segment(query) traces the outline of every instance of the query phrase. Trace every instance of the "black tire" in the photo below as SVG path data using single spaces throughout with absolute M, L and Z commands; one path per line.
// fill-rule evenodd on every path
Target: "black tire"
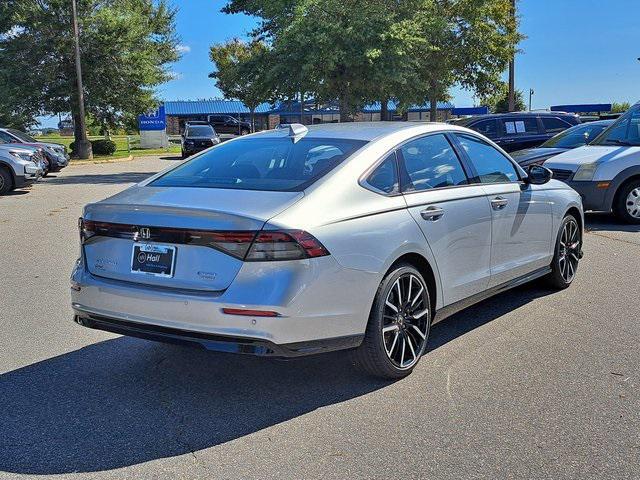
M 352 351 L 353 360 L 357 367 L 371 375 L 387 379 L 398 379 L 409 375 L 415 367 L 426 348 L 431 322 L 431 308 L 429 291 L 426 282 L 418 270 L 412 264 L 400 263 L 392 268 L 379 285 L 370 314 L 363 343 L 356 349 Z M 396 307 L 390 308 L 388 301 L 394 306 L 397 302 L 401 308 L 394 314 Z
M 181 157 L 182 159 L 186 159 L 187 157 L 186 153 L 183 150 L 181 153 Z
M 0 195 L 8 193 L 10 191 L 14 189 L 13 181 L 12 177 L 9 171 L 5 168 L 0 166 Z
M 582 256 L 582 232 L 579 221 L 574 215 L 568 214 L 564 218 L 560 226 L 557 237 L 554 255 L 551 265 L 552 271 L 545 278 L 548 285 L 556 289 L 564 289 L 569 287 L 575 278 L 577 272 L 579 260 Z
M 636 179 L 622 186 L 617 193 L 613 208 L 614 213 L 619 220 L 629 224 L 640 224 L 640 179 Z

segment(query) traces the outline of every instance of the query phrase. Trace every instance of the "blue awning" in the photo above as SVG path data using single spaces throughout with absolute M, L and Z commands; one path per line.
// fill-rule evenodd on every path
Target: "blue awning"
M 549 110 L 554 111 L 573 113 L 605 112 L 610 112 L 613 104 L 575 104 L 573 105 L 563 105 L 551 106 Z
M 176 116 L 208 115 L 223 114 L 235 115 L 240 114 L 249 114 L 250 111 L 242 102 L 233 100 L 204 100 L 200 101 L 169 101 L 165 102 L 165 110 L 167 115 Z M 263 103 L 257 107 L 255 113 L 267 113 L 272 110 L 272 106 L 268 103 Z

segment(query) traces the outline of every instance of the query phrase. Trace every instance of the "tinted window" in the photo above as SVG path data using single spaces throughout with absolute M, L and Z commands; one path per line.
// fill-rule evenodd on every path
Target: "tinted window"
M 571 126 L 571 125 L 558 118 L 552 117 L 542 117 L 541 119 L 547 133 L 554 133 L 561 132 Z
M 217 116 L 210 116 L 210 122 L 214 122 L 219 123 L 224 121 L 223 117 Z
M 476 137 L 462 134 L 457 134 L 458 139 L 469 157 L 478 174 L 479 181 L 482 183 L 501 183 L 518 181 L 519 179 L 516 169 L 510 160 L 494 147 Z
M 371 186 L 386 193 L 393 193 L 399 191 L 399 184 L 396 165 L 396 157 L 395 153 L 387 157 L 374 171 L 367 179 L 367 183 Z
M 533 134 L 538 133 L 538 128 L 537 119 L 534 117 L 525 117 L 521 118 L 517 118 L 509 119 L 503 121 L 503 126 L 505 134 L 509 136 L 512 135 L 518 135 Z
M 402 161 L 403 191 L 408 192 L 466 184 L 468 181 L 461 164 L 457 156 L 445 136 L 441 134 L 427 136 L 410 142 L 400 148 Z
M 497 121 L 494 119 L 488 120 L 481 121 L 471 126 L 472 129 L 490 138 L 495 138 L 498 134 Z
M 302 190 L 341 163 L 367 142 L 346 139 L 304 138 L 295 143 L 288 137 L 280 138 L 250 138 L 224 143 L 191 160 L 172 170 L 155 181 L 150 185 L 169 187 L 193 187 L 277 191 L 293 191 Z
M 186 137 L 207 137 L 214 136 L 214 129 L 210 126 L 191 125 L 187 127 Z
M 543 143 L 540 147 L 555 148 L 575 148 L 587 144 L 598 136 L 606 127 L 606 125 L 596 124 L 598 125 L 586 124 L 584 125 L 579 125 L 566 130 Z
M 634 107 L 626 113 L 596 139 L 592 144 L 607 145 L 640 146 L 640 109 Z

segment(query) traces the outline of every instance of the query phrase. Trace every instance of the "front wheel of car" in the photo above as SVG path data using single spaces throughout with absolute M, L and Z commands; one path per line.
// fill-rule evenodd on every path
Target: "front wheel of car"
M 633 180 L 622 187 L 618 194 L 613 208 L 616 216 L 623 222 L 631 224 L 640 224 L 640 180 Z
M 547 277 L 547 281 L 550 286 L 559 289 L 564 289 L 570 286 L 575 278 L 579 262 L 582 256 L 582 232 L 577 219 L 570 214 L 565 216 L 560 226 L 559 232 L 557 237 L 553 260 L 551 265 L 552 271 Z
M 353 352 L 355 364 L 368 374 L 388 379 L 398 379 L 407 376 L 415 367 L 426 348 L 431 321 L 431 312 L 429 291 L 424 279 L 418 270 L 412 265 L 403 263 L 396 266 L 385 276 L 378 289 L 370 315 L 363 343 Z
M 7 169 L 0 167 L 0 195 L 7 193 L 13 189 L 13 184 L 11 175 Z

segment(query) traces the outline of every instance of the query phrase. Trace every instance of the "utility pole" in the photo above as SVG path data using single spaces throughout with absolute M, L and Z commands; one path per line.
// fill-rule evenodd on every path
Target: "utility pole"
M 535 93 L 533 89 L 531 88 L 530 87 L 529 98 L 529 111 L 533 110 L 532 109 L 532 97 Z
M 515 111 L 515 53 L 509 63 L 509 73 L 508 86 L 509 90 L 508 95 L 508 108 L 509 112 Z M 514 24 L 516 20 L 516 0 L 511 0 L 511 13 L 513 17 Z
M 78 25 L 76 0 L 71 0 L 72 4 L 74 40 L 75 46 L 75 57 L 78 99 L 78 117 L 79 124 L 75 132 L 79 133 L 80 138 L 76 138 L 76 145 L 75 149 L 79 159 L 93 159 L 92 147 L 90 142 L 87 137 L 86 130 L 86 125 L 85 108 L 83 87 L 81 61 L 80 52 L 79 29 Z

